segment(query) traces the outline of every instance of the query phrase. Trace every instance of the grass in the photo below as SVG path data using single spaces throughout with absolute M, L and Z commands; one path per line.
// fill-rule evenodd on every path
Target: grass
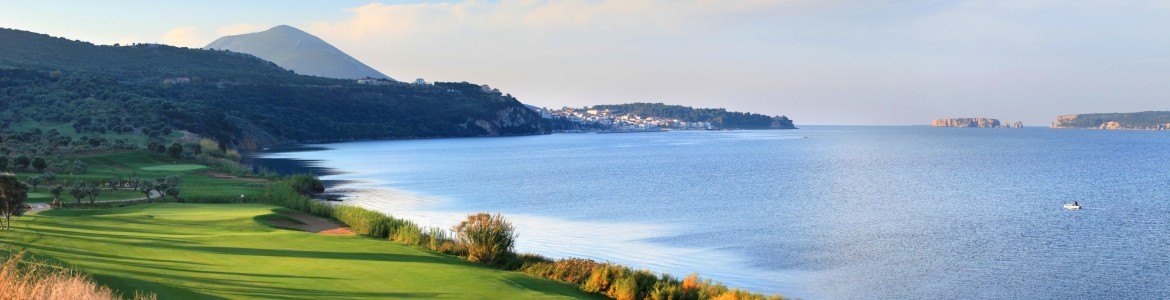
M 242 181 L 208 176 L 206 167 L 201 165 L 175 165 L 173 158 L 165 155 L 140 151 L 109 153 L 87 155 L 69 158 L 81 160 L 88 165 L 88 172 L 84 174 L 57 174 L 57 182 L 92 181 L 107 181 L 113 179 L 125 179 L 131 177 L 150 179 L 176 175 L 183 179 L 181 197 L 190 197 L 223 198 L 232 197 L 237 198 L 241 195 L 256 197 L 263 193 L 264 183 Z M 141 198 L 143 194 L 130 191 L 107 191 L 98 196 L 98 200 L 115 200 Z M 51 196 L 35 199 L 30 195 L 29 203 L 40 203 L 51 202 Z M 21 180 L 40 173 L 21 172 L 16 174 Z M 62 193 L 62 202 L 74 201 L 67 193 Z M 38 193 L 47 191 L 47 185 L 42 184 L 38 189 Z M 188 166 L 183 168 L 171 168 L 177 166 Z
M 96 201 L 118 200 L 142 198 L 143 194 L 139 192 L 128 190 L 117 191 L 105 190 L 96 198 Z M 30 192 L 26 201 L 26 203 L 48 203 L 52 202 L 52 195 L 46 192 Z M 66 191 L 61 194 L 61 201 L 67 203 L 73 203 L 77 201 Z M 86 203 L 89 202 L 88 198 L 83 198 L 81 202 Z M 42 185 L 39 190 L 43 191 L 48 189 Z
M 259 222 L 284 208 L 260 204 L 184 204 L 168 203 L 139 205 L 112 209 L 54 210 L 32 214 L 15 223 L 14 230 L 0 236 L 0 241 L 12 251 L 24 249 L 39 257 L 48 257 L 73 266 L 92 275 L 97 282 L 127 294 L 140 290 L 156 292 L 160 299 L 194 299 L 217 298 L 343 299 L 434 297 L 462 299 L 479 298 L 591 298 L 572 285 L 533 277 L 517 272 L 507 272 L 418 248 L 361 236 L 322 235 L 274 228 Z
M 142 167 L 141 170 L 154 171 L 189 171 L 203 169 L 207 168 L 207 166 L 190 164 L 172 164 L 170 165 L 161 165 L 146 167 Z

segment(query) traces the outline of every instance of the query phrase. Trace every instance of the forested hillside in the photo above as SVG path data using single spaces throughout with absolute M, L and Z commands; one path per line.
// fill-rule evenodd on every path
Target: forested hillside
M 775 128 L 795 128 L 793 122 L 785 116 L 779 116 L 773 117 L 760 114 L 740 112 L 731 112 L 722 108 L 714 109 L 698 108 L 676 105 L 668 105 L 660 103 L 631 103 L 627 104 L 605 105 L 596 105 L 591 108 L 599 110 L 609 110 L 611 114 L 632 114 L 644 117 L 655 117 L 679 119 L 688 122 L 709 122 L 720 128 L 758 129 Z
M 472 84 L 418 85 L 395 83 L 383 85 L 362 85 L 352 81 L 298 75 L 250 55 L 230 52 L 181 48 L 159 45 L 102 46 L 16 30 L 0 29 L 0 132 L 0 136 L 18 133 L 15 124 L 67 124 L 81 134 L 125 133 L 158 136 L 181 130 L 215 138 L 229 145 L 252 148 L 288 142 L 331 141 L 363 139 L 538 134 L 546 131 L 540 117 L 512 97 L 479 90 Z

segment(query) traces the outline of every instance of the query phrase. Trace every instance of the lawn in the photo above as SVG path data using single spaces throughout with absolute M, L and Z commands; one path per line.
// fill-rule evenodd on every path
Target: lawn
M 144 197 L 144 194 L 136 191 L 126 189 L 117 191 L 105 190 L 95 198 L 96 201 L 135 199 Z M 42 186 L 38 190 L 41 192 L 29 192 L 26 202 L 29 203 L 47 203 L 52 202 L 52 195 L 47 192 L 47 188 Z M 60 195 L 62 202 L 69 203 L 75 203 L 76 199 L 68 194 L 68 189 Z M 89 203 L 88 198 L 84 198 L 80 201 L 84 203 Z
M 210 170 L 205 166 L 193 164 L 176 164 L 173 158 L 160 154 L 141 151 L 128 151 L 130 152 L 107 153 L 75 157 L 69 158 L 81 160 L 88 165 L 88 172 L 84 174 L 57 174 L 57 182 L 87 181 L 96 182 L 135 177 L 150 179 L 176 175 L 183 179 L 181 197 L 202 197 L 237 198 L 241 195 L 256 196 L 263 192 L 263 183 L 212 177 L 207 175 Z M 129 191 L 107 191 L 98 196 L 98 200 L 113 200 L 141 198 L 142 194 Z M 50 202 L 52 198 L 47 196 L 35 198 L 30 195 L 28 202 Z M 31 172 L 21 172 L 16 175 L 22 179 L 39 174 Z M 74 201 L 65 192 L 62 196 L 62 201 Z M 41 185 L 37 192 L 46 192 L 47 185 Z
M 284 208 L 257 204 L 213 205 L 215 204 L 143 204 L 112 209 L 50 210 L 25 216 L 15 222 L 13 231 L 0 235 L 0 242 L 11 250 L 26 249 L 38 257 L 54 259 L 93 275 L 98 282 L 129 294 L 138 289 L 157 293 L 159 299 L 253 298 L 264 299 L 347 299 L 436 297 L 452 299 L 591 298 L 570 285 L 532 277 L 516 272 L 501 271 L 417 248 L 361 236 L 324 235 L 273 228 L 259 221 Z

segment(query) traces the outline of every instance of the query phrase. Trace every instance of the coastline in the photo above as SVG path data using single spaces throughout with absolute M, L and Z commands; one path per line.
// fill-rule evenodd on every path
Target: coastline
M 517 253 L 531 253 L 554 259 L 580 258 L 613 263 L 658 274 L 669 274 L 677 278 L 696 273 L 702 278 L 758 293 L 771 294 L 814 296 L 810 291 L 793 286 L 776 284 L 775 278 L 783 278 L 790 283 L 801 281 L 796 277 L 807 277 L 808 274 L 754 270 L 750 272 L 743 268 L 754 265 L 745 259 L 715 247 L 682 247 L 659 243 L 660 239 L 676 235 L 679 230 L 670 226 L 641 223 L 599 222 L 562 219 L 537 215 L 508 213 L 506 217 L 515 224 L 520 237 L 516 243 Z M 276 153 L 331 150 L 331 148 L 313 145 L 277 148 L 247 154 L 250 163 L 258 165 L 279 164 L 283 174 L 311 173 L 322 177 L 327 189 L 317 200 L 328 200 L 332 203 L 355 205 L 411 221 L 424 227 L 431 227 L 447 230 L 476 211 L 455 211 L 440 209 L 428 209 L 443 202 L 438 198 L 418 195 L 408 191 L 376 185 L 372 181 L 328 178 L 356 173 L 321 166 L 321 161 L 289 158 L 255 157 Z M 689 264 L 695 257 L 710 260 L 733 263 L 717 265 L 717 270 L 699 270 Z M 664 262 L 658 259 L 663 257 L 682 258 L 674 262 Z M 616 244 L 621 249 L 612 249 Z

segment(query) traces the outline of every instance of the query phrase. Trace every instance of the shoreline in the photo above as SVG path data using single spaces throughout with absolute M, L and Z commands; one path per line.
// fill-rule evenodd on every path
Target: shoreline
M 581 258 L 627 266 L 637 270 L 647 270 L 655 274 L 669 274 L 678 278 L 694 273 L 705 279 L 757 293 L 791 295 L 793 291 L 803 291 L 807 297 L 809 291 L 790 285 L 776 286 L 775 281 L 766 279 L 802 277 L 796 273 L 761 270 L 743 272 L 753 264 L 744 257 L 709 247 L 686 247 L 657 243 L 652 240 L 677 234 L 681 231 L 672 226 L 626 222 L 605 222 L 570 220 L 547 216 L 511 213 L 505 216 L 517 226 L 517 232 L 521 237 L 517 242 L 517 253 L 531 253 L 554 259 Z M 327 191 L 313 199 L 336 204 L 346 204 L 377 211 L 427 227 L 433 227 L 448 230 L 472 212 L 413 208 L 433 204 L 436 199 L 421 197 L 408 191 L 384 187 L 361 186 L 362 183 L 374 183 L 366 180 L 322 179 Z M 246 154 L 251 162 L 279 163 L 291 174 L 311 172 L 318 176 L 344 175 L 354 173 L 320 166 L 318 160 L 306 160 L 290 158 L 258 158 L 254 156 L 287 152 L 276 148 L 265 151 Z M 715 264 L 702 269 L 688 264 L 691 260 L 655 260 L 659 257 L 706 257 L 729 264 Z M 291 147 L 293 152 L 330 150 L 332 148 L 315 146 Z M 617 245 L 617 249 L 608 248 Z

